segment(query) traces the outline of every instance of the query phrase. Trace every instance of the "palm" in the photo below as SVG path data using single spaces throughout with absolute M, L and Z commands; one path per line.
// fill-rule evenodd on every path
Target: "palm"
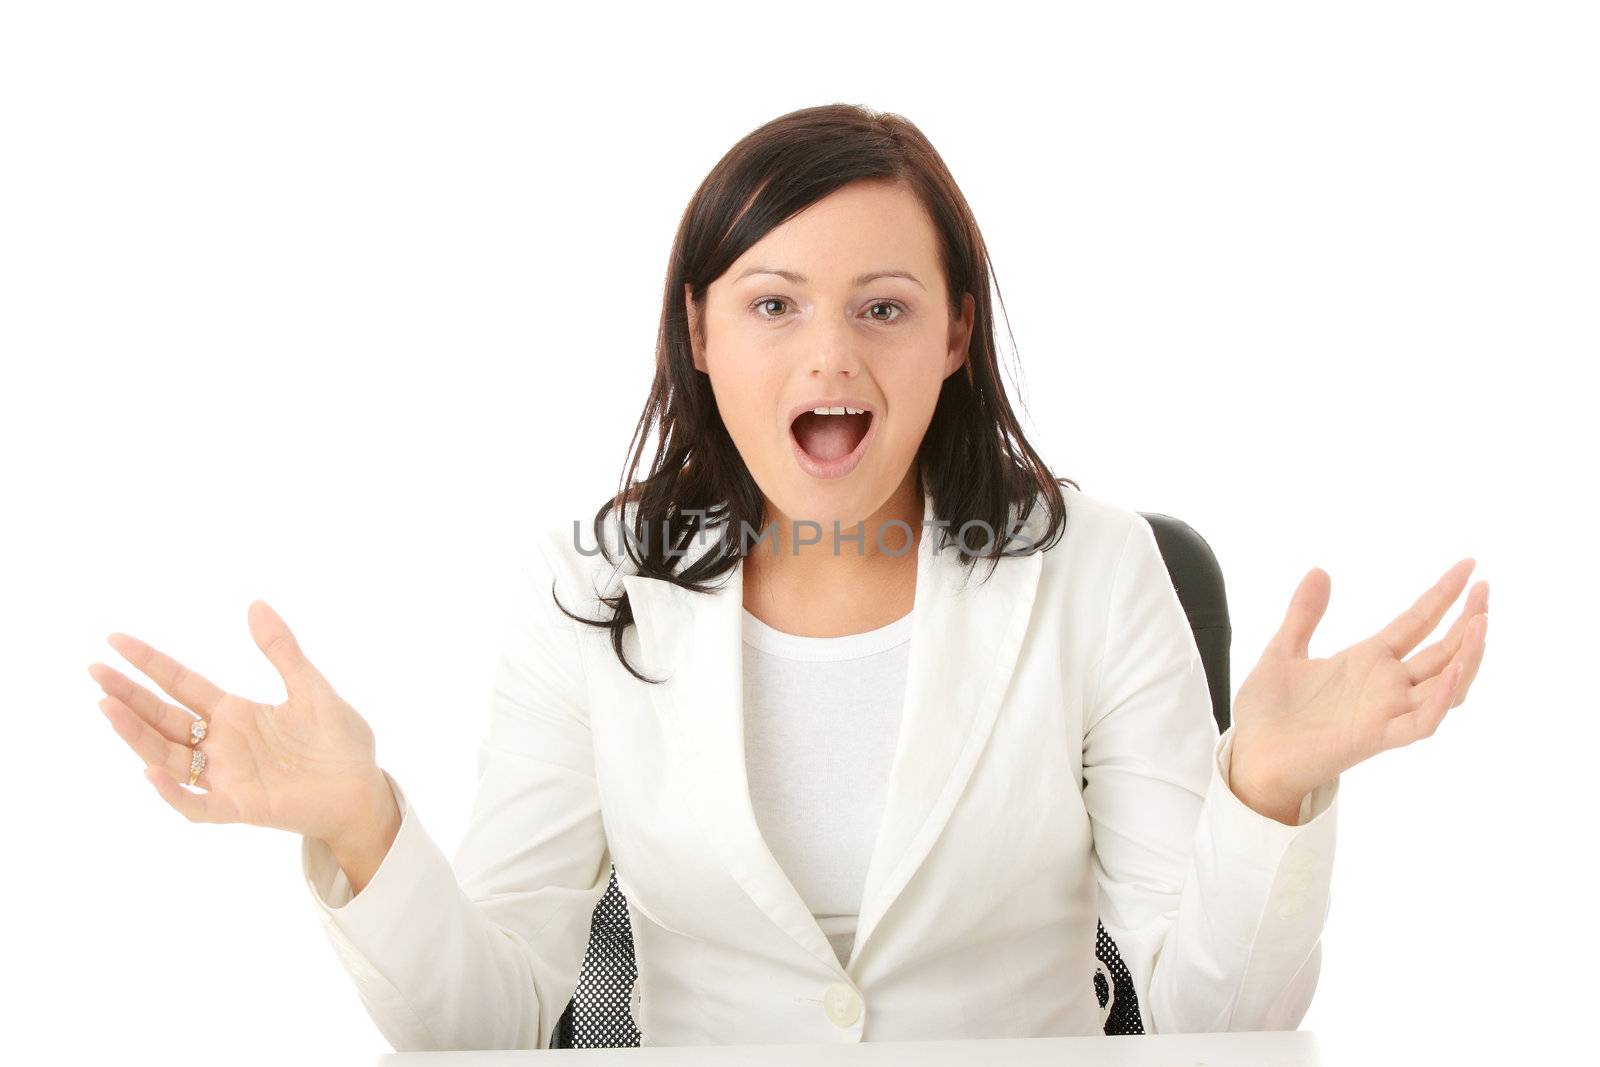
M 118 733 L 147 761 L 147 776 L 170 803 L 195 821 L 248 823 L 275 827 L 315 837 L 331 838 L 353 804 L 368 796 L 377 772 L 373 732 L 365 721 L 304 657 L 282 619 L 259 600 L 250 609 L 251 634 L 285 681 L 288 692 L 285 702 L 272 706 L 229 693 L 140 640 L 118 633 L 107 640 L 177 703 L 166 701 L 106 665 L 96 664 L 89 670 L 108 695 L 102 706 Z M 196 783 L 204 794 L 185 793 L 176 783 L 188 781 L 191 753 L 187 740 L 197 716 L 208 723 L 201 747 L 207 762 Z
M 335 694 L 324 702 L 290 699 L 274 707 L 228 694 L 213 710 L 205 747 L 208 755 L 209 791 L 226 805 L 232 821 L 282 828 L 304 833 L 325 823 L 328 813 L 341 811 L 349 797 L 344 783 L 361 780 L 361 772 L 375 760 L 373 732 L 354 710 Z
M 1457 621 L 1443 638 L 1407 659 L 1407 654 L 1433 630 L 1464 585 L 1472 568 L 1457 564 L 1413 605 L 1380 632 L 1326 659 L 1307 656 L 1308 642 L 1328 603 L 1329 581 L 1325 573 L 1315 568 L 1297 588 L 1286 620 L 1235 697 L 1233 765 L 1270 779 L 1284 796 L 1299 797 L 1377 753 L 1431 735 L 1446 711 L 1462 702 L 1481 662 L 1487 621 L 1487 582 L 1475 587 Z

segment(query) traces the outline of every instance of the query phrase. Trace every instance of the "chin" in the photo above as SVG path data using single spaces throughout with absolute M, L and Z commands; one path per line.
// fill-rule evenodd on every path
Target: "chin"
M 875 471 L 857 468 L 849 477 L 824 481 L 813 479 L 798 471 L 786 480 L 787 484 L 777 493 L 768 494 L 774 505 L 788 516 L 791 522 L 811 521 L 817 523 L 822 537 L 831 537 L 836 521 L 842 535 L 851 533 L 854 527 L 868 519 L 890 501 L 899 485 L 899 480 L 880 476 Z M 853 551 L 852 543 L 844 543 L 843 551 Z M 809 536 L 812 528 L 802 527 L 800 533 Z M 873 549 L 868 531 L 867 551 Z

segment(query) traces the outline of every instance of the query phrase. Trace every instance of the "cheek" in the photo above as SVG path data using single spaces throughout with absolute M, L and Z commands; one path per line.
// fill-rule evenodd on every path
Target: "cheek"
M 733 311 L 719 307 L 714 310 L 708 322 L 709 343 L 704 355 L 706 372 L 719 399 L 726 397 L 731 405 L 743 406 L 750 398 L 759 395 L 776 362 L 770 353 L 764 352 L 760 336 L 752 336 L 747 324 Z M 731 421 L 725 413 L 725 421 Z
M 737 443 L 742 445 L 764 434 L 770 435 L 782 382 L 768 370 L 765 362 L 758 359 L 734 357 L 708 360 L 708 375 L 721 417 Z
M 931 418 L 944 382 L 942 353 L 924 352 L 916 359 L 897 364 L 879 379 L 891 411 L 899 416 L 895 421 L 908 430 L 922 425 Z

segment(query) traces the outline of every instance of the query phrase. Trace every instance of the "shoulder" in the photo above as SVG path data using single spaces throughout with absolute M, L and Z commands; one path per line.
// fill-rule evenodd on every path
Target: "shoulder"
M 1061 538 L 1041 553 L 1037 598 L 1048 607 L 1046 613 L 1072 619 L 1085 635 L 1103 634 L 1105 620 L 1115 612 L 1116 602 L 1164 588 L 1166 595 L 1171 593 L 1150 522 L 1134 508 L 1067 486 L 1061 487 L 1068 513 Z
M 598 538 L 593 524 L 598 502 L 588 499 L 546 506 L 532 524 L 532 532 L 522 549 L 521 572 L 523 580 L 537 584 L 547 599 L 553 582 L 558 596 L 568 610 L 592 618 L 610 616 L 600 597 L 616 595 L 622 588 L 623 565 L 631 566 L 622 550 L 621 525 L 615 510 L 608 513 Z
M 1115 567 L 1131 541 L 1142 536 L 1151 536 L 1148 520 L 1135 509 L 1080 490 L 1066 484 L 1061 490 L 1067 508 L 1064 531 L 1058 541 L 1044 551 L 1043 566 L 1047 569 L 1081 569 L 1085 567 Z

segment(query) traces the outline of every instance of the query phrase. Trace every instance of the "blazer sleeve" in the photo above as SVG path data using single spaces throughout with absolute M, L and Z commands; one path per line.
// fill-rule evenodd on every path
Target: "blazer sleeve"
M 1321 965 L 1321 936 L 1330 902 L 1338 778 L 1318 788 L 1302 800 L 1297 826 L 1289 826 L 1253 811 L 1231 791 L 1227 771 L 1233 728 L 1218 736 L 1202 659 L 1148 521 L 1134 512 L 1113 580 L 1103 651 L 1092 687 L 1084 743 L 1084 800 L 1092 825 L 1100 918 L 1129 972 L 1145 1033 L 1296 1029 L 1310 1005 Z
M 537 546 L 523 559 L 495 675 L 488 724 L 477 751 L 478 785 L 468 827 L 451 861 L 445 856 L 395 779 L 384 772 L 403 813 L 398 835 L 369 883 L 352 899 L 348 880 L 323 841 L 302 837 L 302 869 L 323 926 L 372 1020 L 397 1051 L 544 1049 L 576 986 L 595 905 L 609 885 L 609 856 L 597 794 L 581 654 L 575 627 L 551 602 L 552 570 Z M 453 729 L 441 718 L 418 728 Z M 573 597 L 562 589 L 561 602 L 578 613 Z

